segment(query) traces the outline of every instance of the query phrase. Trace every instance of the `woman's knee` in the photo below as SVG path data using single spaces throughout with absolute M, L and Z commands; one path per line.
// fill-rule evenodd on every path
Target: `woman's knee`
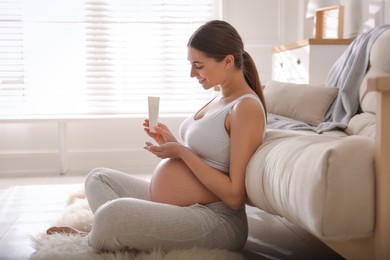
M 86 191 L 95 181 L 100 179 L 102 177 L 100 177 L 106 170 L 106 168 L 99 167 L 94 169 L 88 173 L 86 178 L 84 182 L 84 187 Z
M 107 168 L 99 167 L 97 168 L 95 168 L 88 173 L 86 178 L 86 182 L 89 179 L 96 177 L 107 171 Z

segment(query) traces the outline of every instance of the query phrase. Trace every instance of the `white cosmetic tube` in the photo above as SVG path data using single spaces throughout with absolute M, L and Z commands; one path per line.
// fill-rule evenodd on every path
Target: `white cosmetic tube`
M 159 107 L 159 102 L 160 98 L 158 97 L 156 97 L 148 96 L 148 103 L 149 121 L 149 131 L 155 134 L 154 127 L 157 126 L 158 121 Z

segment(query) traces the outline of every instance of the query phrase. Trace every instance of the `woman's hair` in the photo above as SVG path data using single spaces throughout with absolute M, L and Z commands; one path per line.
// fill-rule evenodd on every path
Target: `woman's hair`
M 227 22 L 219 20 L 214 20 L 206 23 L 197 29 L 190 38 L 187 45 L 189 47 L 194 48 L 204 53 L 208 57 L 213 58 L 217 61 L 221 61 L 228 55 L 234 55 L 235 67 L 243 70 L 245 79 L 248 84 L 257 94 L 263 104 L 264 109 L 266 109 L 265 102 L 259 75 L 254 62 L 250 55 L 245 51 L 243 42 L 239 34 L 235 28 Z

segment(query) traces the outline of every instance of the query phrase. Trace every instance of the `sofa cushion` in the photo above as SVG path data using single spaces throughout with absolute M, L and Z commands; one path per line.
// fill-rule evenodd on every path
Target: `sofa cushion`
M 371 235 L 374 229 L 374 141 L 370 138 L 359 136 L 347 136 L 343 137 L 331 135 L 306 134 L 300 134 L 299 131 L 289 132 L 278 130 L 268 130 L 266 139 L 263 144 L 254 155 L 248 165 L 246 183 L 249 204 L 256 206 L 269 213 L 282 216 L 291 222 L 300 226 L 320 238 L 328 240 L 341 241 Z
M 264 92 L 267 108 L 267 112 L 291 118 L 315 126 L 324 121 L 324 116 L 335 98 L 338 92 L 337 88 L 326 87 L 319 85 L 297 84 L 274 81 L 270 81 L 265 84 Z
M 367 112 L 363 112 L 352 117 L 348 124 L 348 126 L 345 130 L 345 133 L 349 135 L 359 135 L 369 137 L 373 139 L 374 140 L 376 132 L 376 118 L 375 114 L 374 114 Z

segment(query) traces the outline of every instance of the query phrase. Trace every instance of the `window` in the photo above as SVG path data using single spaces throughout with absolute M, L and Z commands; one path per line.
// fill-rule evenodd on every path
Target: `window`
M 200 25 L 209 20 L 218 18 L 216 13 L 218 0 L 211 0 L 65 0 L 0 0 L 0 115 L 85 114 L 138 114 L 147 112 L 147 95 L 161 96 L 160 111 L 164 114 L 191 113 L 209 99 L 212 93 L 204 90 L 195 80 L 190 78 L 190 66 L 187 60 L 187 40 Z

